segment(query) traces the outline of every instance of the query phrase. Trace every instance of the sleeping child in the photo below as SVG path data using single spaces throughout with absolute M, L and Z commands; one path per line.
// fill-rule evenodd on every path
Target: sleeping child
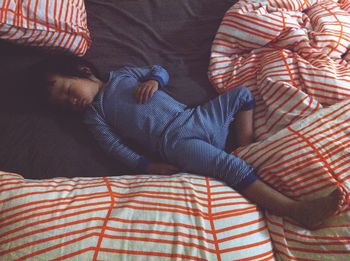
M 41 84 L 48 100 L 55 105 L 81 112 L 84 121 L 103 150 L 112 158 L 124 163 L 139 173 L 162 174 L 173 174 L 177 172 L 187 172 L 215 178 L 224 182 L 239 192 L 252 202 L 276 215 L 290 217 L 309 229 L 315 229 L 338 210 L 345 200 L 345 195 L 340 188 L 325 197 L 310 201 L 297 201 L 285 196 L 259 179 L 251 166 L 241 159 L 224 151 L 231 121 L 239 145 L 243 146 L 253 142 L 253 120 L 254 98 L 248 88 L 240 87 L 218 96 L 205 104 L 190 108 L 174 99 L 164 91 L 169 78 L 167 71 L 159 65 L 138 68 L 134 67 L 126 67 L 110 72 L 107 82 L 102 81 L 95 67 L 84 59 L 72 56 L 61 55 L 49 58 L 40 65 Z M 145 148 L 145 152 L 141 154 L 134 150 L 135 146 Z

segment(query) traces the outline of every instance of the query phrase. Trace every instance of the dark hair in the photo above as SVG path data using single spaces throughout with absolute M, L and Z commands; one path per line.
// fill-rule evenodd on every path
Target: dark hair
M 49 75 L 56 74 L 65 77 L 71 77 L 88 78 L 92 75 L 99 79 L 101 79 L 100 75 L 96 67 L 90 62 L 83 58 L 68 54 L 61 53 L 59 54 L 52 54 L 34 66 L 32 76 L 32 80 L 38 89 L 40 97 L 45 100 L 48 98 L 51 85 L 48 79 Z M 85 67 L 90 68 L 89 72 L 81 69 Z

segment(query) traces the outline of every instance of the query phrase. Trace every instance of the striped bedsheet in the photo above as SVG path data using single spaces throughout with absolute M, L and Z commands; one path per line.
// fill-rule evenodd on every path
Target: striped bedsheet
M 350 0 L 335 1 L 329 0 L 271 0 L 265 1 L 241 0 L 227 11 L 220 26 L 213 42 L 209 70 L 209 78 L 217 91 L 221 93 L 244 84 L 252 91 L 256 98 L 257 106 L 255 113 L 255 132 L 257 139 L 262 140 L 301 118 L 311 114 L 319 109 L 350 98 Z
M 253 166 L 263 180 L 284 194 L 299 200 L 306 200 L 315 199 L 327 195 L 340 186 L 348 193 L 350 189 L 350 99 L 318 111 L 312 115 L 291 125 L 265 140 L 237 150 L 235 154 L 245 160 Z M 348 195 L 348 201 L 335 216 L 328 219 L 319 229 L 311 231 L 304 229 L 292 220 L 271 215 L 267 213 L 267 221 L 270 234 L 274 245 L 276 256 L 283 260 L 349 260 L 350 254 L 350 204 Z
M 271 242 L 264 215 L 254 205 L 250 203 L 234 190 L 215 180 L 183 173 L 171 176 L 155 176 L 149 175 L 91 178 L 56 178 L 48 180 L 28 180 L 17 174 L 0 172 L 0 260 L 154 260 L 274 260 Z

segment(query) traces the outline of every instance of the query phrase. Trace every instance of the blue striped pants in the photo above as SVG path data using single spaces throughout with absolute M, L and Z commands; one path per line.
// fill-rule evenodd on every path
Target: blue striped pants
M 239 87 L 234 89 L 219 96 L 205 104 L 192 109 L 187 110 L 184 114 L 179 116 L 167 129 L 164 135 L 163 142 L 163 155 L 169 163 L 179 167 L 183 171 L 194 173 L 205 176 L 213 177 L 225 182 L 228 185 L 239 190 L 249 185 L 257 179 L 254 169 L 244 161 L 237 157 L 224 151 L 225 145 L 229 130 L 229 126 L 239 111 L 253 109 L 255 105 L 254 98 L 249 90 L 244 87 Z

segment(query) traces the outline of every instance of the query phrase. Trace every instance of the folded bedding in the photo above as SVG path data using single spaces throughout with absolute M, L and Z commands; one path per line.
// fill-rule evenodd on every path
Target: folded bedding
M 334 1 L 330 0 L 318 1 L 291 1 L 287 0 L 265 1 L 248 1 L 239 1 L 226 12 L 213 44 L 209 72 L 209 78 L 218 92 L 223 92 L 241 85 L 246 85 L 254 93 L 257 103 L 257 108 L 255 112 L 255 132 L 257 139 L 261 140 L 301 118 L 311 114 L 320 108 L 334 104 L 342 100 L 350 98 L 350 70 L 349 59 L 350 37 L 349 31 L 350 25 L 349 0 Z
M 56 50 L 66 50 L 78 55 L 84 55 L 91 42 L 90 36 L 87 26 L 86 11 L 84 1 L 77 0 L 63 1 L 56 1 L 39 0 L 35 1 L 1 1 L 0 6 L 1 15 L 0 18 L 0 39 L 4 39 L 18 44 Z

